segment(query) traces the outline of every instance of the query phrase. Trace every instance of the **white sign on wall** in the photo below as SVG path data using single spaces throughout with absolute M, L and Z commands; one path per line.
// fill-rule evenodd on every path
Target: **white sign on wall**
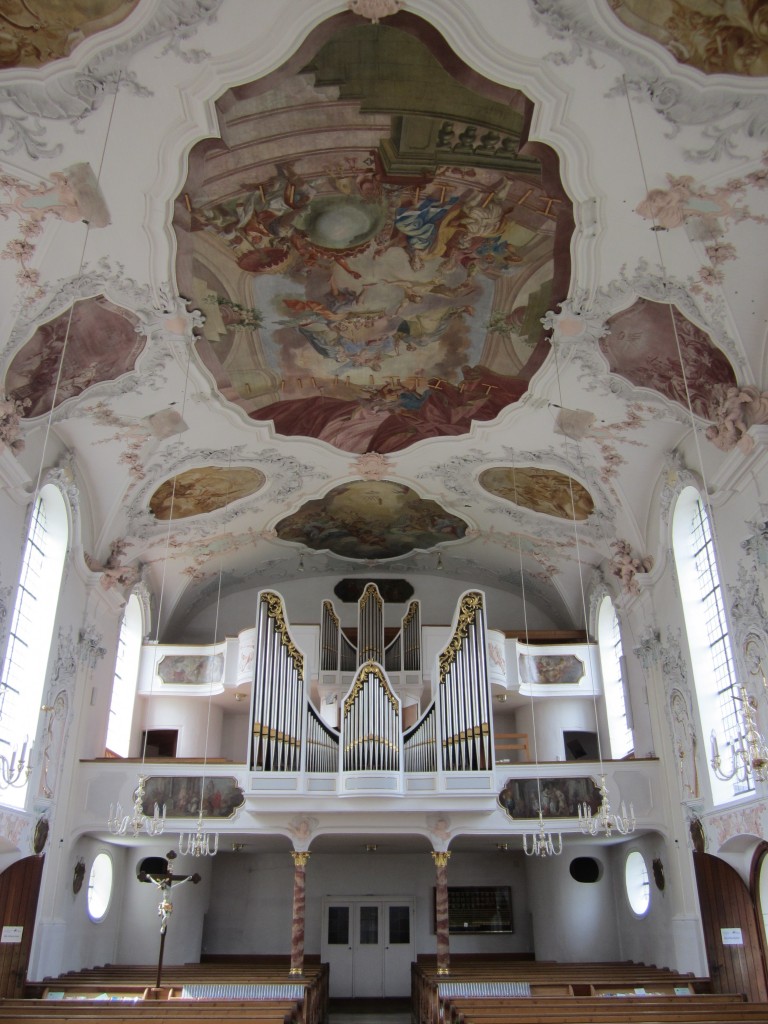
M 721 936 L 723 945 L 743 946 L 743 938 L 741 928 L 734 927 L 732 928 L 721 928 Z
M 20 944 L 22 940 L 23 930 L 23 926 L 14 926 L 6 925 L 2 927 L 2 933 L 0 936 L 0 943 L 9 944 Z

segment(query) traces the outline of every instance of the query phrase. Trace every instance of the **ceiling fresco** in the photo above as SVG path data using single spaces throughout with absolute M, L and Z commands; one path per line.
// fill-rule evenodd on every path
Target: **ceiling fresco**
M 747 76 L 765 76 L 768 72 L 768 8 L 763 0 L 731 0 L 727 4 L 716 0 L 610 0 L 609 7 L 625 25 L 661 44 L 678 61 L 710 74 L 720 73 Z
M 3 0 L 0 16 L 0 68 L 15 67 L 38 67 L 70 54 L 83 39 L 105 29 L 116 25 L 125 20 L 138 4 L 140 0 Z
M 369 560 L 401 557 L 416 549 L 425 550 L 447 541 L 458 540 L 465 536 L 468 526 L 466 522 L 448 512 L 433 500 L 423 499 L 408 486 L 387 481 L 355 481 L 335 487 L 322 499 L 309 501 L 296 513 L 281 520 L 275 528 L 278 537 L 283 540 L 303 543 L 315 551 L 327 550 L 346 558 Z
M 235 89 L 217 105 L 224 144 L 206 140 L 191 150 L 188 179 L 177 203 L 178 273 L 206 313 L 205 338 L 198 349 L 222 393 L 258 421 L 270 421 L 281 435 L 315 437 L 343 451 L 392 453 L 427 438 L 468 434 L 473 422 L 491 420 L 522 397 L 549 349 L 541 319 L 568 282 L 571 206 L 560 185 L 553 152 L 524 142 L 531 104 L 519 93 L 494 87 L 490 97 L 468 89 L 447 72 L 423 41 L 398 29 L 362 27 L 338 33 L 298 70 L 277 74 L 258 90 Z M 277 148 L 275 135 L 290 125 L 291 146 Z
M 416 590 L 483 586 L 535 607 L 541 629 L 581 627 L 583 582 L 599 577 L 629 600 L 655 586 L 667 553 L 649 524 L 673 504 L 673 480 L 705 478 L 726 495 L 744 459 L 758 459 L 768 418 L 764 236 L 768 225 L 768 69 L 765 65 L 765 2 L 705 0 L 410 0 L 375 26 L 342 0 L 9 0 L 0 4 L 0 371 L 0 468 L 18 503 L 28 500 L 38 480 L 57 473 L 80 498 L 81 550 L 105 589 L 145 583 L 160 608 L 153 630 L 163 641 L 208 643 L 217 596 L 322 581 L 324 590 L 388 576 Z M 16 548 L 0 567 L 10 587 Z
M 10 363 L 5 380 L 6 393 L 23 411 L 25 417 L 32 418 L 48 413 L 52 407 L 79 395 L 95 384 L 117 378 L 133 368 L 136 360 L 146 344 L 146 338 L 135 331 L 139 321 L 136 315 L 112 303 L 102 295 L 75 302 L 73 306 L 38 328 Z
M 715 419 L 718 406 L 724 392 L 736 383 L 735 373 L 728 359 L 703 330 L 688 319 L 675 307 L 639 298 L 632 306 L 610 318 L 608 324 L 610 332 L 599 344 L 609 361 L 611 370 L 638 386 L 650 388 L 686 409 L 690 406 L 697 415 L 708 420 Z
M 588 491 L 577 481 L 557 471 L 533 467 L 498 467 L 482 471 L 478 483 L 489 492 L 513 503 L 540 513 L 568 520 L 585 520 L 594 510 L 594 502 Z
M 253 494 L 263 486 L 266 478 L 261 471 L 250 468 L 231 468 L 207 466 L 188 470 L 164 482 L 153 494 L 149 503 L 150 510 L 157 519 L 164 520 L 180 519 L 214 511 L 225 507 L 235 501 Z

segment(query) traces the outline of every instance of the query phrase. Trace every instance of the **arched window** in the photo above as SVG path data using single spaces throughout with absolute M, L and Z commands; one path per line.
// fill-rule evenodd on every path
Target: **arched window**
M 64 499 L 56 487 L 49 485 L 42 488 L 34 506 L 22 559 L 22 567 L 13 612 L 7 648 L 0 675 L 0 753 L 8 758 L 26 742 L 32 743 L 36 734 L 68 541 L 68 520 Z M 26 797 L 26 784 L 15 788 L 7 788 L 0 793 L 1 802 L 22 808 Z
M 740 733 L 739 695 L 711 528 L 706 508 L 695 488 L 686 488 L 678 498 L 673 519 L 673 545 L 695 685 L 700 722 L 707 749 L 712 730 L 716 733 L 725 768 L 730 766 L 732 748 Z M 753 782 L 721 781 L 715 775 L 708 758 L 709 775 L 714 803 L 722 803 L 753 789 Z
M 140 601 L 136 595 L 132 594 L 127 602 L 123 617 L 119 636 L 106 742 L 106 756 L 128 757 L 129 752 L 131 729 L 143 631 L 143 619 Z
M 623 652 L 619 622 L 612 600 L 607 594 L 600 603 L 597 625 L 597 634 L 608 724 L 611 758 L 618 759 L 628 756 L 634 749 L 633 737 L 627 713 L 623 669 Z

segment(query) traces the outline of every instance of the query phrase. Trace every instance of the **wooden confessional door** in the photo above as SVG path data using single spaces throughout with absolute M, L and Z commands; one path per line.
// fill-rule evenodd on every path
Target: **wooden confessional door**
M 368 998 L 406 996 L 410 994 L 410 966 L 414 956 L 412 899 L 356 898 L 346 899 L 327 899 L 324 908 L 321 959 L 330 965 L 330 996 L 338 998 Z
M 704 853 L 693 853 L 706 949 L 713 992 L 744 992 L 750 1001 L 763 1002 L 768 999 L 768 992 L 754 905 L 748 889 L 736 871 L 718 857 Z
M 22 996 L 28 965 L 44 860 L 44 857 L 32 856 L 15 863 L 0 874 L 0 924 L 8 941 L 0 941 L 0 998 L 18 998 Z

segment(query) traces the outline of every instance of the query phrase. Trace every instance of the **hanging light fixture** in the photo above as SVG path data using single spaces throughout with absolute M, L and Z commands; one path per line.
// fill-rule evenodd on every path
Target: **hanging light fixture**
M 545 829 L 541 807 L 539 811 L 539 824 L 538 831 L 523 835 L 523 847 L 525 855 L 544 857 L 561 855 L 563 848 L 562 833 L 556 833 L 556 842 L 553 833 Z
M 29 747 L 28 737 L 26 736 L 19 756 L 18 746 L 14 745 L 10 758 L 4 754 L 0 754 L 0 789 L 13 788 L 19 788 L 26 785 L 31 771 L 31 751 Z M 29 750 L 29 759 L 27 756 Z
M 539 822 L 537 831 L 523 833 L 523 849 L 526 856 L 548 857 L 561 855 L 563 849 L 562 832 L 554 833 L 546 829 L 543 818 L 541 791 L 541 780 L 539 772 L 538 752 L 533 691 L 530 693 L 532 738 L 536 771 Z M 525 582 L 521 538 L 518 532 L 518 548 L 525 637 L 527 645 L 529 640 Z M 514 500 L 517 504 L 516 473 L 514 463 L 512 467 Z
M 204 827 L 203 823 L 202 804 L 195 831 L 180 832 L 178 846 L 180 855 L 197 857 L 206 856 L 214 856 L 218 853 L 219 832 L 208 832 Z
M 722 781 L 732 781 L 748 784 L 750 777 L 759 781 L 768 781 L 768 746 L 759 731 L 756 718 L 757 699 L 749 694 L 743 684 L 739 689 L 738 701 L 741 707 L 736 710 L 738 725 L 738 738 L 729 745 L 731 749 L 731 762 L 729 770 L 724 769 L 715 730 L 711 732 L 711 764 L 716 777 Z
M 636 827 L 636 820 L 632 803 L 631 802 L 628 815 L 624 800 L 621 802 L 619 815 L 612 811 L 608 795 L 605 776 L 602 772 L 602 759 L 601 762 L 601 781 L 600 790 L 601 802 L 595 814 L 586 802 L 579 805 L 578 811 L 580 828 L 583 833 L 594 837 L 600 835 L 610 839 L 614 831 L 622 835 L 632 834 Z
M 166 813 L 166 808 L 164 804 L 160 809 L 159 803 L 155 802 L 152 817 L 148 816 L 144 811 L 145 788 L 146 776 L 142 774 L 139 778 L 139 782 L 135 795 L 132 815 L 124 815 L 119 801 L 115 806 L 111 805 L 107 825 L 110 832 L 115 835 L 123 835 L 130 834 L 136 839 L 143 830 L 151 837 L 162 835 L 165 827 Z

